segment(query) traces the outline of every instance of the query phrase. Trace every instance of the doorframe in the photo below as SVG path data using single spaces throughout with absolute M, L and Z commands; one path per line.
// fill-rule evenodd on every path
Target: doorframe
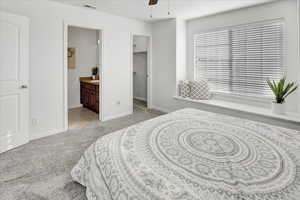
M 100 75 L 99 92 L 99 121 L 102 121 L 104 119 L 103 116 L 102 106 L 103 104 L 103 96 L 104 80 L 103 82 L 104 73 L 104 28 L 98 24 L 87 22 L 70 21 L 64 20 L 63 25 L 63 123 L 64 131 L 67 131 L 69 129 L 68 116 L 68 62 L 67 52 L 68 48 L 68 29 L 70 26 L 95 30 L 101 32 L 101 52 L 99 52 L 98 59 L 100 66 L 100 72 L 99 77 Z
M 152 35 L 148 34 L 132 33 L 130 35 L 130 98 L 132 99 L 130 99 L 132 111 L 133 114 L 133 97 L 134 99 L 133 92 L 133 40 L 134 36 L 141 36 L 146 37 L 150 40 L 148 41 L 147 54 L 147 76 L 148 74 L 147 83 L 147 108 L 151 109 L 153 107 L 152 104 Z

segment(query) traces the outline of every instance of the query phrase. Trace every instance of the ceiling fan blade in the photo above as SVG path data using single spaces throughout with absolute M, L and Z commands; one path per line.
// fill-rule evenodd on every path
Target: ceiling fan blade
M 158 3 L 158 0 L 150 0 L 149 3 L 150 6 L 155 5 Z

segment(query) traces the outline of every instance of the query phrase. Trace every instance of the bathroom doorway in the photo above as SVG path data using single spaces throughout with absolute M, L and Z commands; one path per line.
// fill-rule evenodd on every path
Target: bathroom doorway
M 67 25 L 65 28 L 66 33 L 65 34 L 65 79 L 66 77 L 65 86 L 66 90 L 65 99 L 65 110 L 66 114 L 65 119 L 65 129 L 75 129 L 83 127 L 101 120 L 101 88 L 102 48 L 102 31 L 98 29 L 73 25 Z

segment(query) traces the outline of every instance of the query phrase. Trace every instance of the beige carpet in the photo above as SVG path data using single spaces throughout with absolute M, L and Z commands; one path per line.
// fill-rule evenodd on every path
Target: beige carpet
M 48 137 L 33 141 L 28 144 L 5 153 L 0 154 L 0 200 L 86 200 L 85 195 L 85 188 L 71 180 L 70 171 L 79 159 L 86 148 L 94 142 L 97 138 L 139 122 L 156 117 L 163 113 L 152 111 L 144 111 L 137 109 L 133 115 L 105 122 L 94 122 L 82 128 L 74 129 L 64 133 Z

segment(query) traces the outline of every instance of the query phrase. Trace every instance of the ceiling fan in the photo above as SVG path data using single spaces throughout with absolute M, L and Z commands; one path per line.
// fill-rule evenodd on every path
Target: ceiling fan
M 158 2 L 158 0 L 150 0 L 149 2 L 149 6 L 152 6 L 157 4 Z
M 158 0 L 149 0 L 149 5 L 151 9 L 150 19 L 151 17 L 152 19 L 152 6 L 157 5 L 158 4 Z M 168 0 L 168 15 L 170 15 L 170 0 Z

